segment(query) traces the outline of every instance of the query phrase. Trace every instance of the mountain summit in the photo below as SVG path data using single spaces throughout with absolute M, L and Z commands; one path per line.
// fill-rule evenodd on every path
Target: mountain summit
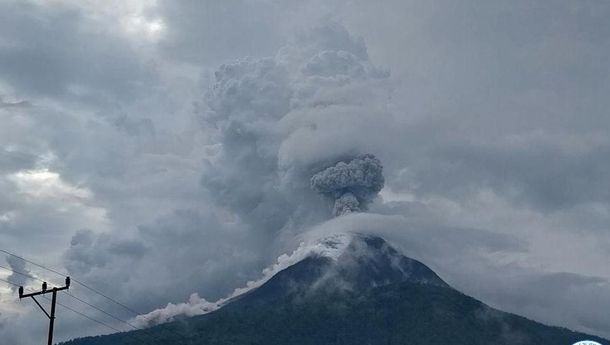
M 403 255 L 381 238 L 362 235 L 337 235 L 322 240 L 291 265 L 281 270 L 259 286 L 232 299 L 221 308 L 207 314 L 164 324 L 144 330 L 73 340 L 64 345 L 190 344 L 224 344 L 306 345 L 337 344 L 363 345 L 412 344 L 527 345 L 531 344 L 568 345 L 586 339 L 610 344 L 604 339 L 538 323 L 519 316 L 496 310 L 452 288 L 430 269 L 420 262 Z
M 450 288 L 443 280 L 430 269 L 420 262 L 402 255 L 385 241 L 378 237 L 359 235 L 336 235 L 320 240 L 317 244 L 316 249 L 311 251 L 304 259 L 279 272 L 263 286 L 237 298 L 249 300 L 272 299 L 287 295 L 293 296 L 337 292 L 363 293 L 370 289 L 393 284 L 410 283 Z

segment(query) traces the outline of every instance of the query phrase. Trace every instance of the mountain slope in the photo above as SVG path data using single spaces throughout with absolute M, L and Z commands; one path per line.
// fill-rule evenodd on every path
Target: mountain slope
M 280 272 L 260 287 L 241 296 L 219 310 L 205 315 L 157 326 L 147 330 L 97 337 L 84 338 L 66 343 L 67 345 L 180 344 L 294 344 L 364 344 L 532 344 L 572 344 L 579 340 L 588 339 L 609 343 L 603 339 L 543 325 L 518 316 L 496 310 L 451 288 L 431 270 L 420 262 L 403 256 L 381 239 L 376 237 L 356 236 L 335 256 L 314 255 L 306 258 Z M 331 241 L 328 246 L 336 245 Z

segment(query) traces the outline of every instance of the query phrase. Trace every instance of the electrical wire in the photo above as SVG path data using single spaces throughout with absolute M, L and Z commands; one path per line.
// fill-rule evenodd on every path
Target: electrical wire
M 131 327 L 135 330 L 141 330 L 146 331 L 120 318 L 115 316 L 96 306 L 66 291 L 64 291 L 67 295 L 80 302 L 110 317 Z M 8 268 L 4 266 L 0 265 L 0 268 L 4 269 L 10 272 L 43 282 L 45 281 L 41 279 L 26 273 L 21 272 Z M 90 317 L 72 309 L 58 302 L 55 302 L 59 305 L 91 320 L 104 325 L 119 332 L 121 331 L 119 330 L 99 321 L 100 320 L 95 320 Z M 15 286 L 20 286 L 7 280 L 1 279 L 0 280 Z M 43 296 L 46 300 L 47 298 Z
M 66 277 L 66 275 L 61 273 L 57 271 L 44 266 L 36 263 L 32 261 L 26 259 L 22 257 L 2 249 L 0 249 L 0 252 L 2 252 L 6 254 L 20 259 L 31 264 L 49 271 L 59 275 L 63 277 Z
M 82 303 L 118 321 L 126 324 L 135 329 L 140 329 L 136 326 L 131 324 L 125 320 L 124 320 L 109 313 L 99 307 L 96 306 L 72 294 L 66 291 L 64 291 L 65 294 Z
M 136 337 L 137 335 L 133 333 L 125 333 L 125 332 L 114 327 L 104 322 L 98 320 L 87 315 L 61 303 L 56 301 L 56 304 L 81 316 L 89 320 L 97 323 L 115 331 L 118 333 L 123 333 L 124 335 Z M 142 333 L 150 337 L 155 340 L 160 341 L 160 339 L 146 333 Z
M 14 287 L 19 287 L 19 285 L 11 282 L 7 280 L 0 278 L 0 281 L 2 281 L 11 285 L 16 286 Z
M 122 332 L 122 331 L 112 326 L 108 325 L 108 324 L 93 318 L 70 307 L 67 306 L 56 301 L 56 304 L 79 315 L 91 321 L 95 322 L 104 326 L 117 332 Z
M 32 279 L 37 280 L 41 282 L 45 282 L 44 280 L 30 274 L 14 270 L 11 268 L 10 268 L 0 265 L 0 268 L 25 277 Z
M 67 295 L 80 302 L 87 305 L 108 316 L 116 320 L 124 323 L 130 326 L 135 329 L 139 329 L 137 327 L 113 315 L 94 305 L 89 303 L 82 299 L 66 291 L 64 291 Z M 32 275 L 14 270 L 1 265 L 0 264 L 0 268 L 16 274 L 40 281 L 45 282 L 44 280 L 36 277 Z M 17 286 L 17 285 L 7 281 L 5 281 L 11 284 Z
M 122 333 L 125 332 L 108 324 L 79 311 L 71 307 L 56 301 L 56 304 L 76 314 L 81 317 L 106 327 L 118 333 Z M 7 280 L 0 278 L 0 281 L 4 282 L 16 287 L 20 286 Z M 151 337 L 155 340 L 161 340 L 147 333 L 142 333 L 150 337 Z M 124 333 L 124 335 L 129 336 L 139 336 L 133 333 Z M 51 300 L 47 297 L 43 295 L 41 297 L 48 301 Z M 34 290 L 26 288 L 27 291 L 34 292 Z M 87 302 L 80 300 L 85 303 Z
M 67 295 L 84 304 L 110 317 L 115 320 L 125 324 L 136 330 L 141 331 L 148 336 L 156 340 L 160 340 L 149 333 L 146 329 L 140 328 L 114 315 L 107 312 L 101 308 L 90 303 L 66 291 L 64 291 Z M 73 282 L 75 282 L 85 288 L 107 299 L 129 311 L 137 315 L 141 315 L 138 312 L 122 303 L 117 301 L 106 295 L 73 278 L 71 278 Z M 14 254 L 0 248 L 0 252 L 13 256 L 38 267 L 47 270 L 63 277 L 67 277 L 68 276 L 57 271 Z M 57 304 L 82 316 L 90 320 L 103 325 L 118 332 L 123 332 L 101 321 L 95 319 L 62 304 L 56 302 Z M 43 282 L 46 282 L 44 280 L 27 273 L 16 271 L 10 268 L 0 265 L 1 268 L 16 274 L 20 275 Z M 172 333 L 186 340 L 185 336 L 172 330 L 168 330 Z M 3 279 L 0 279 L 1 280 L 17 287 L 18 285 Z M 44 295 L 42 297 L 48 300 Z
M 95 322 L 104 326 L 117 332 L 122 332 L 122 331 L 103 322 L 93 318 L 85 314 L 65 305 L 61 303 L 56 301 L 56 304 L 81 316 L 91 321 Z M 0 281 L 7 283 L 16 287 L 20 287 L 19 285 L 11 282 L 7 280 L 0 278 Z M 47 296 L 42 296 L 45 300 L 50 300 Z M 28 291 L 34 292 L 34 290 L 28 289 L 26 288 L 27 292 Z
M 141 313 L 110 297 L 80 281 L 72 277 L 72 281 L 81 286 L 107 299 L 120 306 L 126 310 L 136 315 L 140 315 Z M 20 256 L 0 248 L 0 251 L 6 254 L 20 259 L 31 264 L 43 269 L 47 270 L 60 276 L 64 278 L 68 276 L 58 271 L 24 258 Z
M 73 295 L 67 291 L 64 291 L 64 293 L 78 301 L 104 314 L 110 317 L 115 320 L 125 324 L 136 330 L 142 331 L 145 334 L 151 337 L 156 340 L 160 340 L 159 339 L 152 335 L 150 335 L 148 330 L 138 327 L 125 320 L 122 319 L 114 315 L 107 312 L 99 307 L 96 306 L 78 297 Z
M 150 338 L 156 341 L 162 341 L 161 339 L 151 334 L 146 330 L 138 328 L 121 319 L 114 316 L 72 295 L 70 295 L 79 301 L 90 306 L 103 313 L 117 320 L 127 324 L 134 328 L 136 330 L 142 331 L 142 333 L 138 334 L 130 332 L 126 332 L 118 329 L 106 323 L 89 316 L 72 308 L 61 303 L 56 301 L 56 304 L 81 316 L 91 321 L 95 322 L 124 335 L 124 336 L 128 336 L 137 337 L 141 335 L 145 335 Z M 45 299 L 49 300 L 47 297 L 43 296 Z M 141 338 L 138 340 L 142 340 Z

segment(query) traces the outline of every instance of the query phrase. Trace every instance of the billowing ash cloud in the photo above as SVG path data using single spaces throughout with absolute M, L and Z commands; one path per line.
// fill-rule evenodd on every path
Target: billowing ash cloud
M 256 231 L 263 233 L 278 233 L 286 230 L 297 231 L 328 217 L 328 211 L 319 202 L 317 192 L 328 196 L 335 204 L 335 215 L 364 210 L 383 185 L 380 161 L 372 155 L 357 155 L 364 152 L 377 153 L 382 152 L 380 143 L 388 140 L 375 133 L 387 133 L 392 120 L 386 108 L 389 74 L 371 63 L 363 40 L 353 36 L 341 25 L 331 23 L 302 34 L 272 57 L 257 59 L 248 58 L 220 66 L 215 73 L 204 98 L 203 116 L 206 130 L 211 131 L 209 150 L 202 182 L 212 200 Z M 327 168 L 326 162 L 336 162 L 345 157 L 353 158 L 323 172 L 320 167 Z
M 384 178 L 382 172 L 383 168 L 380 161 L 374 156 L 370 154 L 364 154 L 356 157 L 348 161 L 340 161 L 335 165 L 327 168 L 313 175 L 310 182 L 313 190 L 334 200 L 333 214 L 337 216 L 359 211 L 366 210 L 367 205 L 381 190 L 384 185 Z

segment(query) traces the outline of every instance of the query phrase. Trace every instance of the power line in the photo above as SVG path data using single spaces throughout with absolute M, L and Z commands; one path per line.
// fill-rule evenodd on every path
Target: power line
M 123 333 L 123 331 L 110 325 L 107 323 L 99 320 L 79 311 L 73 308 L 61 303 L 56 301 L 56 304 L 86 319 L 104 326 L 118 333 Z M 42 297 L 48 301 L 52 300 L 47 297 L 43 295 L 40 297 Z M 125 334 L 128 336 L 136 336 L 136 334 L 128 333 Z M 11 284 L 17 286 L 17 284 L 12 283 L 8 281 L 5 281 Z M 29 291 L 33 291 L 32 289 L 28 289 Z M 155 338 L 154 338 L 156 340 L 160 340 Z M 142 339 L 138 339 L 139 341 Z
M 154 336 L 150 335 L 146 329 L 137 327 L 129 322 L 107 312 L 101 308 L 90 303 L 78 297 L 73 295 L 66 291 L 64 291 L 67 295 L 88 306 L 110 317 L 131 327 L 135 330 L 141 331 L 148 336 L 156 340 L 160 340 Z M 72 278 L 72 281 L 93 292 L 109 300 L 136 315 L 137 316 L 141 314 L 133 309 L 76 279 Z M 61 273 L 56 270 L 49 268 L 15 254 L 2 249 L 0 249 L 0 252 L 13 256 L 40 268 L 44 269 L 63 277 L 67 277 L 67 275 Z M 27 273 L 17 271 L 0 265 L 0 267 L 11 272 L 33 279 L 35 279 L 44 283 L 46 281 Z M 108 327 L 108 325 L 98 320 L 96 320 L 57 302 L 57 304 L 83 316 L 91 320 L 104 325 Z M 170 329 L 167 330 L 176 335 L 184 340 L 188 340 L 185 336 Z M 3 279 L 2 280 L 12 285 L 19 286 Z M 118 332 L 123 332 L 113 327 L 109 327 Z
M 59 275 L 65 278 L 67 276 L 66 275 L 57 271 L 46 267 L 42 265 L 41 265 L 17 255 L 2 249 L 0 249 L 0 252 L 7 254 L 20 259 L 31 264 L 49 271 Z
M 56 303 L 59 305 L 64 308 L 73 312 L 91 321 L 95 322 L 104 326 L 117 332 L 122 332 L 122 331 L 109 325 L 108 324 L 88 316 L 87 315 L 60 303 Z
M 141 313 L 110 297 L 80 281 L 72 277 L 73 282 L 80 285 L 85 288 L 107 299 L 136 315 L 140 315 Z M 13 256 L 38 267 L 47 270 L 63 277 L 67 277 L 68 276 L 56 270 L 49 268 L 37 263 L 10 252 L 0 248 L 0 252 Z
M 64 291 L 67 295 L 75 299 L 80 302 L 85 304 L 117 320 L 127 324 L 135 329 L 139 329 L 137 327 L 132 325 L 125 321 L 105 311 L 99 307 L 95 306 L 76 296 L 72 294 L 67 291 Z M 35 279 L 44 283 L 45 281 L 41 279 L 26 273 L 20 272 L 4 266 L 0 265 L 0 269 L 1 268 L 10 272 L 30 278 Z M 5 281 L 13 285 L 18 286 L 17 284 L 14 284 L 8 281 Z
M 14 287 L 19 287 L 19 285 L 11 282 L 7 280 L 0 278 L 0 281 L 2 281 L 11 285 L 16 286 Z
M 126 324 L 130 326 L 135 329 L 139 329 L 137 327 L 124 320 L 109 313 L 99 307 L 96 306 L 72 294 L 66 291 L 65 292 L 66 294 L 76 300 L 82 303 L 87 305 L 92 308 L 112 318 L 118 321 Z
M 10 268 L 0 265 L 0 268 L 5 270 L 9 271 L 18 275 L 24 276 L 28 278 L 37 280 L 41 282 L 45 282 L 45 281 L 41 279 L 30 274 L 14 270 L 15 269 Z
M 118 333 L 123 333 L 123 331 L 112 326 L 104 322 L 87 315 L 73 308 L 63 304 L 57 301 L 56 304 L 86 319 L 99 324 L 108 328 Z M 20 286 L 7 280 L 0 278 L 0 281 L 4 282 L 16 287 Z M 124 333 L 125 335 L 130 336 L 136 336 L 136 334 L 130 333 Z M 52 300 L 42 294 L 41 298 L 42 297 L 48 301 Z M 84 303 L 89 304 L 79 299 L 77 299 Z M 152 337 L 156 340 L 160 340 L 158 338 Z M 26 289 L 29 291 L 35 291 L 30 289 Z M 143 333 L 151 337 L 151 335 Z M 70 295 L 74 298 L 75 296 Z
M 132 324 L 127 321 L 107 312 L 99 307 L 96 306 L 78 297 L 73 295 L 66 291 L 64 291 L 67 295 L 82 303 L 87 305 L 92 308 L 110 317 L 131 327 L 135 330 L 140 330 L 147 333 L 147 331 Z
M 116 328 L 102 321 L 96 319 L 87 315 L 61 303 L 57 302 L 58 305 L 82 317 L 106 327 L 118 333 L 123 333 L 123 331 Z M 126 335 L 131 336 L 135 336 L 135 334 L 126 333 Z M 44 297 L 45 299 L 49 300 L 48 298 Z
M 116 320 L 126 324 L 134 328 L 134 330 L 142 331 L 142 335 L 145 335 L 157 341 L 162 341 L 159 338 L 149 333 L 147 330 L 139 328 L 105 311 L 100 308 L 85 301 L 71 294 L 66 291 L 64 292 L 78 301 L 87 305 L 95 309 Z M 92 321 L 96 322 L 109 328 L 119 333 L 123 333 L 124 335 L 136 337 L 136 336 L 140 336 L 134 333 L 125 333 L 125 332 L 96 319 L 93 318 L 85 314 L 71 308 L 65 305 L 59 303 L 57 304 L 80 315 Z
M 19 288 L 19 299 L 27 298 L 31 298 L 41 310 L 47 316 L 49 320 L 48 341 L 48 345 L 53 345 L 54 326 L 56 317 L 57 292 L 69 289 L 70 285 L 70 278 L 66 277 L 65 281 L 65 285 L 61 287 L 54 287 L 49 290 L 46 282 L 42 282 L 42 290 L 24 294 L 24 289 L 21 285 Z M 51 311 L 47 311 L 38 301 L 34 296 L 40 296 L 45 297 L 45 295 L 50 293 L 52 296 L 50 310 Z
M 107 299 L 129 311 L 137 316 L 138 315 L 142 314 L 137 311 L 114 299 L 92 288 L 78 280 L 74 280 L 76 283 L 97 294 Z
M 119 318 L 92 304 L 72 294 L 67 291 L 64 291 L 67 295 L 80 302 L 87 305 L 108 316 L 116 320 L 126 324 L 130 326 L 135 329 L 140 329 L 126 321 Z M 44 280 L 27 273 L 22 272 L 0 265 L 0 268 L 19 275 L 24 276 L 28 278 L 34 279 L 44 283 Z M 7 282 L 17 286 L 19 286 L 8 281 Z
M 113 318 L 114 319 L 124 323 L 128 325 L 136 330 L 140 330 L 145 334 L 157 340 L 160 340 L 154 336 L 150 335 L 148 330 L 136 326 L 128 322 L 110 314 L 93 305 L 78 298 L 70 294 L 66 291 L 67 294 L 78 300 L 83 303 L 88 305 L 93 308 Z M 84 287 L 112 301 L 116 304 L 121 306 L 125 309 L 133 313 L 137 316 L 142 314 L 138 312 L 117 301 L 94 289 L 77 280 L 74 279 L 75 282 Z M 187 340 L 185 336 L 170 329 L 168 331 L 181 338 L 184 340 Z
M 115 316 L 96 306 L 70 293 L 66 290 L 64 291 L 67 295 L 80 302 L 88 306 L 93 308 L 102 313 L 118 321 L 126 324 L 136 330 L 142 330 L 134 325 L 120 318 Z M 35 279 L 44 283 L 45 281 L 41 279 L 26 273 L 20 272 L 4 266 L 0 265 L 0 269 L 1 268 L 10 272 L 30 278 Z M 20 286 L 9 281 L 2 279 L 4 281 L 15 286 Z M 58 301 L 57 304 L 61 305 Z

